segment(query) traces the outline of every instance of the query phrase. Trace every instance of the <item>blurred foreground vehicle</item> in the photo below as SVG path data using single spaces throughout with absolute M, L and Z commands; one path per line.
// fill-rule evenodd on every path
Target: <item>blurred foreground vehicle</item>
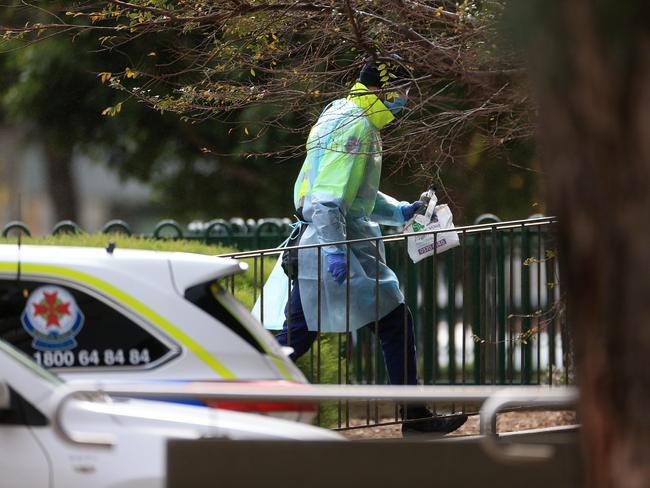
M 197 381 L 201 380 L 258 381 L 284 388 L 307 381 L 274 339 L 235 297 L 219 284 L 219 280 L 246 270 L 246 264 L 231 260 L 196 254 L 137 250 L 18 245 L 0 245 L 0 337 L 34 359 L 37 364 L 57 372 L 67 379 L 95 378 L 104 381 Z M 313 407 L 275 403 L 262 403 L 247 406 L 221 403 L 212 406 L 287 415 L 296 420 L 307 420 L 313 417 Z
M 19 488 L 133 487 L 148 488 L 165 486 L 165 460 L 167 440 L 174 439 L 222 438 L 233 439 L 336 440 L 342 437 L 331 431 L 298 423 L 255 415 L 194 406 L 126 399 L 114 399 L 100 393 L 71 399 L 61 408 L 60 399 L 69 391 L 65 383 L 4 342 L 0 342 L 0 486 L 4 488 Z M 89 443 L 93 436 L 109 434 L 111 441 L 109 447 L 71 441 L 66 432 L 77 432 L 77 438 L 86 433 Z

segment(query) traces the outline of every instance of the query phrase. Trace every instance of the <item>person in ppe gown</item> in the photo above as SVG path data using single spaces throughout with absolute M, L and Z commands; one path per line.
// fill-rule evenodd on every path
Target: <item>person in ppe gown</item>
M 294 280 L 283 329 L 276 337 L 280 344 L 295 349 L 291 356 L 295 360 L 307 352 L 319 332 L 352 332 L 366 326 L 378 333 L 389 378 L 391 384 L 417 384 L 416 356 L 412 319 L 395 274 L 386 264 L 384 246 L 382 240 L 368 240 L 347 245 L 337 243 L 341 241 L 381 237 L 379 225 L 403 226 L 423 203 L 399 201 L 379 191 L 382 162 L 382 146 L 380 130 L 394 120 L 407 101 L 406 83 L 396 75 L 386 76 L 386 65 L 370 61 L 365 64 L 348 97 L 336 100 L 327 106 L 310 132 L 306 145 L 307 155 L 294 186 L 294 206 L 305 228 L 299 241 L 299 245 L 320 244 L 325 246 L 298 250 L 298 279 Z M 466 416 L 436 417 L 424 406 L 407 406 L 403 434 L 426 432 L 446 433 L 454 430 L 464 423 Z M 389 90 L 383 81 L 388 78 L 395 85 L 396 91 Z

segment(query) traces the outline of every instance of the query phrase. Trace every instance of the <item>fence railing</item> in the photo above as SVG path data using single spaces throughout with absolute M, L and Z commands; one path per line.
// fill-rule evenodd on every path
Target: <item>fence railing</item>
M 145 237 L 155 239 L 181 239 L 225 246 L 235 248 L 242 251 L 277 247 L 290 235 L 292 221 L 288 218 L 261 218 L 257 219 L 236 217 L 228 219 L 214 219 L 207 221 L 193 221 L 185 226 L 172 219 L 164 219 L 159 221 L 150 232 L 135 232 L 129 223 L 120 219 L 109 220 L 101 228 L 101 232 L 105 234 L 120 233 L 129 236 Z M 0 231 L 0 235 L 5 238 L 12 234 L 21 233 L 28 236 L 33 234 L 28 225 L 22 221 L 16 220 L 4 225 Z M 65 233 L 83 233 L 84 229 L 74 221 L 68 220 L 63 220 L 56 223 L 49 232 L 50 236 Z M 479 224 L 487 222 L 500 222 L 500 218 L 490 213 L 479 216 L 473 224 Z M 386 232 L 392 232 L 389 227 Z
M 101 232 L 107 234 L 119 233 L 129 236 L 135 235 L 155 239 L 181 239 L 193 241 L 198 241 L 208 244 L 217 244 L 242 250 L 258 249 L 278 246 L 287 238 L 291 231 L 291 220 L 287 218 L 274 218 L 252 219 L 232 218 L 228 220 L 222 219 L 215 219 L 205 222 L 198 221 L 192 222 L 185 227 L 176 221 L 171 219 L 160 220 L 154 227 L 153 231 L 146 233 L 135 233 L 130 225 L 123 220 L 116 219 L 106 222 L 102 227 Z M 13 221 L 6 224 L 0 232 L 1 237 L 7 237 L 11 234 L 20 233 L 29 236 L 33 235 L 30 229 L 23 221 Z M 78 224 L 70 220 L 64 220 L 55 224 L 50 231 L 51 236 L 65 233 L 80 233 L 84 231 Z
M 457 228 L 461 246 L 413 264 L 407 255 L 407 241 L 413 234 L 399 234 L 353 241 L 342 242 L 349 254 L 354 246 L 371 241 L 376 247 L 383 243 L 386 250 L 386 262 L 397 275 L 408 306 L 413 314 L 418 361 L 419 381 L 426 385 L 550 385 L 570 383 L 571 357 L 558 270 L 555 240 L 555 220 L 551 218 L 536 218 L 527 220 L 487 223 Z M 324 333 L 319 330 L 313 347 L 299 363 L 312 383 L 367 384 L 386 384 L 387 376 L 379 341 L 370 324 L 354 333 Z M 248 262 L 253 284 L 252 299 L 260 302 L 262 310 L 275 300 L 286 300 L 285 296 L 264 296 L 263 284 L 283 249 L 267 249 L 226 255 Z M 336 421 L 340 428 L 354 427 L 348 407 L 339 407 Z M 391 422 L 376 411 L 368 412 L 364 424 Z M 291 249 L 316 248 L 318 259 L 325 259 L 321 244 Z M 234 292 L 241 277 L 230 277 L 227 284 Z M 400 421 L 395 413 L 393 422 Z M 348 279 L 342 286 L 350 286 Z

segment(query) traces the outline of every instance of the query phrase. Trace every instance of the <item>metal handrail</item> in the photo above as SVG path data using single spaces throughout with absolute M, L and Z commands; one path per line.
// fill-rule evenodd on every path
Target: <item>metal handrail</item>
M 519 462 L 538 461 L 550 458 L 554 451 L 552 446 L 539 444 L 533 445 L 529 444 L 505 443 L 499 440 L 496 430 L 496 419 L 498 412 L 507 407 L 518 406 L 523 403 L 528 407 L 563 407 L 574 406 L 578 400 L 578 391 L 574 388 L 561 388 L 547 388 L 544 393 L 537 397 L 533 391 L 524 391 L 519 388 L 510 388 L 502 389 L 486 400 L 480 410 L 480 430 L 483 435 L 482 444 L 485 451 L 496 460 L 503 462 Z
M 161 400 L 176 399 L 250 401 L 256 400 L 305 402 L 324 401 L 382 401 L 405 402 L 451 402 L 484 403 L 481 412 L 481 425 L 485 432 L 481 442 L 487 453 L 499 459 L 513 461 L 529 461 L 547 458 L 552 452 L 549 446 L 526 446 L 512 445 L 502 446 L 497 439 L 496 429 L 488 427 L 494 424 L 495 414 L 505 406 L 517 406 L 530 407 L 571 405 L 576 402 L 578 394 L 575 387 L 550 387 L 524 386 L 516 388 L 505 388 L 490 386 L 421 386 L 355 385 L 299 385 L 289 388 L 240 384 L 195 382 L 177 385 L 165 385 L 129 383 L 115 383 L 103 385 L 97 383 L 66 385 L 60 392 L 52 423 L 55 432 L 66 442 L 79 445 L 91 445 L 111 448 L 115 445 L 115 438 L 111 434 L 71 431 L 64 426 L 63 415 L 66 404 L 78 395 L 99 393 L 117 397 L 134 397 Z
M 554 224 L 558 222 L 555 217 L 544 217 L 535 219 L 510 221 L 495 223 L 480 224 L 442 229 L 396 234 L 365 238 L 324 243 L 294 246 L 281 248 L 272 248 L 234 253 L 223 254 L 217 255 L 220 257 L 242 259 L 269 254 L 277 254 L 289 250 L 298 250 L 329 246 L 333 246 L 346 245 L 367 242 L 382 241 L 387 242 L 403 240 L 410 237 L 425 235 L 435 235 L 452 231 L 466 235 L 494 229 L 497 230 Z

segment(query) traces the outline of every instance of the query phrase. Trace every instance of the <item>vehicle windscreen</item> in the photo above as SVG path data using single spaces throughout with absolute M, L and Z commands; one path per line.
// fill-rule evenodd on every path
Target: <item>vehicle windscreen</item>
M 236 315 L 227 305 L 226 297 L 230 296 L 227 291 L 216 282 L 207 282 L 188 288 L 185 292 L 184 297 L 190 302 L 219 321 L 261 353 L 265 353 L 264 349 L 259 342 L 254 336 L 241 322 Z
M 0 339 L 0 354 L 5 354 L 22 365 L 50 383 L 57 386 L 63 384 L 63 381 L 59 377 L 36 364 L 32 359 L 3 340 Z

